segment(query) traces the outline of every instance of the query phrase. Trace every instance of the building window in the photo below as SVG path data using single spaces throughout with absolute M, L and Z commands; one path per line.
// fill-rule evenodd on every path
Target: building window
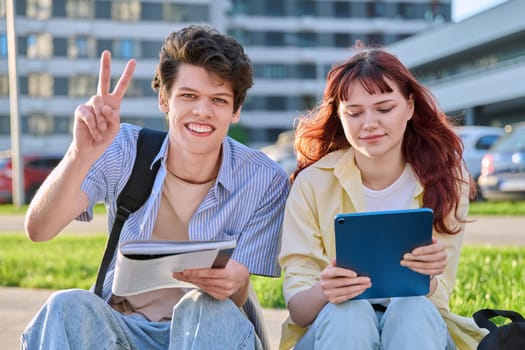
M 23 125 L 22 128 L 23 132 L 28 134 L 35 135 L 47 135 L 52 133 L 53 129 L 53 120 L 54 119 L 42 112 L 33 112 L 28 116 L 26 121 L 27 123 L 25 127 Z
M 207 5 L 174 4 L 163 4 L 162 14 L 164 21 L 187 22 L 209 22 L 209 6 Z
M 140 20 L 141 14 L 141 4 L 139 0 L 120 0 L 122 1 L 111 2 L 111 18 L 115 20 L 126 21 L 130 22 L 132 21 L 136 21 Z
M 85 97 L 92 96 L 96 90 L 97 86 L 97 80 L 95 77 L 88 75 L 79 75 L 70 77 L 68 87 L 68 96 L 73 97 Z
M 296 2 L 296 6 L 297 6 L 296 10 L 299 17 L 304 16 L 315 16 L 316 14 L 316 3 L 315 1 L 307 0 L 300 0 Z
M 68 43 L 68 57 L 73 58 L 88 58 L 96 56 L 96 43 L 94 39 L 86 36 L 79 36 L 75 37 L 69 38 Z
M 66 14 L 68 18 L 79 18 L 90 19 L 94 18 L 94 0 L 67 0 L 66 5 Z
M 47 73 L 29 73 L 28 76 L 28 95 L 36 97 L 51 97 L 53 93 L 54 89 L 53 79 L 51 75 Z
M 286 42 L 285 33 L 281 32 L 276 32 L 270 31 L 265 33 L 266 39 L 264 45 L 274 47 L 279 47 L 286 46 Z
M 10 120 L 9 116 L 5 115 L 0 115 L 0 135 L 10 135 Z
M 139 82 L 135 80 L 132 80 L 129 85 L 126 91 L 126 96 L 129 97 L 140 97 L 144 96 L 143 85 Z M 116 85 L 118 79 L 116 77 L 112 83 L 112 87 Z
M 43 33 L 39 34 L 31 34 L 27 36 L 27 58 L 48 58 L 52 57 L 53 49 L 53 43 L 52 36 L 48 33 Z
M 53 123 L 53 133 L 56 134 L 67 134 L 67 135 L 71 134 L 73 127 L 73 123 L 74 119 L 70 117 L 55 117 Z
M 316 37 L 316 33 L 312 32 L 300 32 L 296 34 L 297 40 L 297 46 L 302 47 L 315 47 L 317 43 Z
M 313 95 L 304 95 L 300 96 L 300 99 L 298 108 L 301 110 L 309 110 L 313 108 L 317 102 L 317 97 Z
M 5 18 L 6 16 L 6 0 L 0 0 L 0 18 Z
M 9 79 L 8 75 L 0 75 L 0 96 L 7 96 L 9 93 Z
M 112 51 L 113 51 L 116 58 L 128 59 L 136 57 L 142 57 L 141 52 L 141 47 L 140 43 L 130 39 L 125 39 L 121 40 L 115 40 L 113 43 L 113 47 Z
M 26 16 L 31 18 L 40 19 L 50 19 L 52 12 L 52 0 L 26 0 Z
M 254 64 L 254 73 L 256 78 L 269 79 L 285 79 L 289 77 L 288 70 L 288 66 L 284 64 Z
M 293 77 L 300 79 L 316 79 L 316 68 L 315 64 L 308 64 L 304 63 L 302 64 L 297 64 L 295 70 L 296 68 L 297 74 Z
M 287 98 L 283 96 L 267 96 L 266 101 L 267 102 L 266 109 L 270 111 L 281 111 L 286 110 L 286 104 Z
M 263 2 L 264 4 L 264 16 L 280 17 L 284 17 L 286 14 L 286 1 L 278 0 L 268 0 Z
M 7 36 L 5 33 L 1 33 L 3 34 L 0 34 L 0 57 L 7 57 L 8 53 Z

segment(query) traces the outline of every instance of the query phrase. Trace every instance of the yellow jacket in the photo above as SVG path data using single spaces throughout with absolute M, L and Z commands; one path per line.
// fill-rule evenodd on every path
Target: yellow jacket
M 279 261 L 284 272 L 283 291 L 286 304 L 298 292 L 309 289 L 319 281 L 321 271 L 326 267 L 335 256 L 335 237 L 333 220 L 336 214 L 365 211 L 365 200 L 362 188 L 361 174 L 354 161 L 354 153 L 351 148 L 332 152 L 300 173 L 293 185 L 287 201 L 283 226 L 282 244 Z M 449 307 L 449 298 L 454 288 L 465 226 L 461 223 L 461 230 L 458 234 L 452 235 L 439 233 L 434 228 L 433 235 L 446 245 L 447 267 L 443 274 L 437 277 L 438 286 L 433 294 L 429 297 L 439 310 L 458 349 L 463 350 L 475 349 L 478 343 L 487 331 L 478 327 L 472 319 L 452 314 Z M 289 317 L 283 324 L 280 349 L 285 350 L 292 348 L 307 329 L 294 324 Z M 462 195 L 458 211 L 460 218 L 467 218 L 469 204 L 468 195 L 468 185 L 462 186 Z M 418 208 L 422 206 L 423 187 L 417 183 L 410 208 Z M 452 213 L 447 219 L 459 225 Z

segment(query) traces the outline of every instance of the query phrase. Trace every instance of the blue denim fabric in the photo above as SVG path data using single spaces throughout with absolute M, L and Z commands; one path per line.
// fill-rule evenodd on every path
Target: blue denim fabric
M 419 349 L 432 350 L 455 349 L 449 337 L 446 325 L 435 306 L 425 297 L 393 298 L 385 312 L 375 311 L 368 300 L 352 300 L 337 305 L 329 303 L 321 310 L 316 319 L 296 345 L 294 350 L 324 349 L 395 350 Z
M 174 308 L 172 322 L 150 322 L 140 315 L 124 315 L 112 309 L 105 301 L 88 291 L 74 289 L 54 293 L 33 319 L 21 337 L 21 349 L 99 350 L 114 349 L 144 350 L 227 349 L 260 349 L 260 342 L 256 336 L 252 325 L 240 310 L 231 300 L 219 301 L 198 290 L 190 291 Z

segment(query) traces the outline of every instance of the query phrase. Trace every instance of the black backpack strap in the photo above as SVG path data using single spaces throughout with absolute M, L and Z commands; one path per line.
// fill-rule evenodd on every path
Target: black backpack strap
M 487 309 L 483 309 L 476 311 L 473 315 L 474 320 L 479 327 L 488 329 L 490 331 L 496 330 L 497 326 L 489 320 L 492 318 L 498 316 L 504 317 L 509 319 L 513 322 L 525 322 L 525 320 L 522 315 L 517 312 L 510 310 Z
M 139 209 L 150 196 L 156 174 L 160 166 L 160 162 L 155 163 L 151 168 L 153 160 L 159 151 L 167 132 L 144 128 L 140 130 L 137 145 L 137 153 L 132 172 L 125 186 L 117 198 L 117 211 L 114 224 L 107 242 L 104 254 L 97 276 L 94 293 L 101 297 L 106 274 L 113 257 L 118 244 L 122 228 L 129 215 Z

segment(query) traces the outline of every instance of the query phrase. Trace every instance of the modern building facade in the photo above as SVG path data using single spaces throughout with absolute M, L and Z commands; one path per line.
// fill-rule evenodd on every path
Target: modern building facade
M 19 101 L 18 105 L 22 134 L 22 151 L 46 150 L 63 151 L 70 142 L 74 108 L 95 94 L 98 75 L 99 55 L 105 49 L 112 50 L 112 76 L 118 77 L 128 59 L 135 58 L 138 63 L 134 78 L 121 109 L 122 121 L 160 129 L 165 129 L 164 117 L 158 109 L 157 98 L 150 86 L 162 41 L 168 33 L 191 23 L 208 23 L 236 37 L 245 47 L 255 67 L 255 82 L 244 105 L 240 125 L 231 131 L 242 141 L 255 146 L 274 141 L 278 133 L 292 128 L 294 119 L 300 112 L 312 106 L 322 95 L 326 73 L 332 64 L 350 55 L 351 47 L 358 39 L 370 45 L 388 45 L 451 21 L 451 0 L 359 1 L 325 0 L 119 0 L 15 0 L 15 16 Z M 0 149 L 9 148 L 10 117 L 8 83 L 7 42 L 5 0 L 0 0 Z
M 465 125 L 483 125 L 500 126 L 525 120 L 525 16 L 525 0 L 510 0 L 489 10 L 456 23 L 449 23 L 390 45 L 388 49 L 399 57 L 434 94 L 444 109 L 452 116 L 459 116 Z

